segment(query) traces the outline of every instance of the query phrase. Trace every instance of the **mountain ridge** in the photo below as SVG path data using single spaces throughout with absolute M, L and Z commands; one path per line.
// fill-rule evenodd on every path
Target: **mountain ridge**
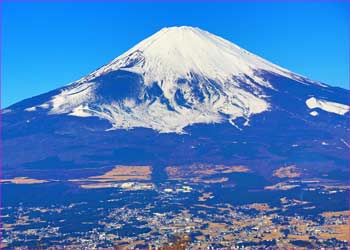
M 284 77 L 291 79 L 293 84 L 300 84 L 314 88 L 326 89 L 330 87 L 321 83 L 313 81 L 284 69 L 261 58 L 226 40 L 201 29 L 185 26 L 162 29 L 158 32 L 142 41 L 109 63 L 81 79 L 59 89 L 47 99 L 33 106 L 23 107 L 26 112 L 46 111 L 49 115 L 60 114 L 81 117 L 87 117 L 94 116 L 108 121 L 111 125 L 111 129 L 131 129 L 137 127 L 150 128 L 163 133 L 184 133 L 184 128 L 196 124 L 222 123 L 227 121 L 239 129 L 236 120 L 242 117 L 245 121 L 243 126 L 248 126 L 251 116 L 270 111 L 274 106 L 270 96 L 281 90 L 272 84 L 264 75 L 272 75 Z M 315 96 L 310 95 L 305 97 L 303 106 L 308 109 L 306 101 Z M 344 109 L 344 104 L 339 104 L 340 109 Z

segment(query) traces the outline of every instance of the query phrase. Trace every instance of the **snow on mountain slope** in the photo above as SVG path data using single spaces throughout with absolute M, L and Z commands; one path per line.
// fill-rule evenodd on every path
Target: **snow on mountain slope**
M 319 108 L 327 112 L 329 112 L 334 113 L 339 115 L 343 115 L 349 112 L 350 111 L 350 107 L 346 105 L 334 102 L 327 101 L 315 98 L 316 97 L 312 97 L 306 100 L 306 104 L 310 109 Z
M 163 29 L 138 44 L 108 64 L 77 81 L 63 88 L 59 94 L 52 97 L 50 101 L 39 105 L 48 108 L 50 114 L 65 114 L 82 117 L 95 116 L 109 121 L 112 125 L 112 129 L 121 128 L 127 129 L 137 127 L 151 128 L 160 132 L 171 132 L 182 133 L 184 127 L 198 123 L 216 123 L 228 121 L 235 126 L 234 120 L 238 117 L 242 117 L 246 119 L 245 125 L 249 125 L 249 116 L 270 110 L 271 104 L 263 89 L 275 89 L 272 85 L 258 73 L 263 71 L 289 78 L 306 85 L 313 84 L 323 87 L 327 86 L 304 78 L 254 55 L 226 40 L 198 28 L 188 27 L 173 27 Z M 30 106 L 28 111 L 36 109 Z
M 152 84 L 155 80 L 159 82 L 163 80 L 165 84 L 169 84 L 168 89 L 171 90 L 174 80 L 181 78 L 188 78 L 190 72 L 200 75 L 219 82 L 223 82 L 232 80 L 232 76 L 242 76 L 246 75 L 250 76 L 260 84 L 264 86 L 273 87 L 267 82 L 265 82 L 254 74 L 256 70 L 263 70 L 288 77 L 297 80 L 304 80 L 302 77 L 269 62 L 253 54 L 222 38 L 197 28 L 184 26 L 178 27 L 164 28 L 155 34 L 141 42 L 105 66 L 78 81 L 79 82 L 88 81 L 106 72 L 122 68 L 145 75 L 145 84 Z

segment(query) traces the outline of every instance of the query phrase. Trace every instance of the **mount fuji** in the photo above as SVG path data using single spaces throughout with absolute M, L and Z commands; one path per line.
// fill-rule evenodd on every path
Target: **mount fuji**
M 66 178 L 90 176 L 118 164 L 149 164 L 159 171 L 159 179 L 164 166 L 175 164 L 207 163 L 248 165 L 257 172 L 270 177 L 273 170 L 285 164 L 297 164 L 310 176 L 334 175 L 338 176 L 348 171 L 349 153 L 349 91 L 306 78 L 265 60 L 222 38 L 197 28 L 183 26 L 162 29 L 102 67 L 74 82 L 44 94 L 21 101 L 2 110 L 3 130 L 3 175 L 7 177 L 24 176 L 54 178 Z

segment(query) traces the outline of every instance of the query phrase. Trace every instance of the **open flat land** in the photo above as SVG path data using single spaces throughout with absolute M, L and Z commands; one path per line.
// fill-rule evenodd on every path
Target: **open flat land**
M 273 172 L 273 176 L 280 178 L 294 178 L 299 177 L 301 176 L 301 172 L 297 167 L 296 165 L 292 165 L 290 166 L 282 167 L 278 169 Z
M 113 169 L 100 176 L 95 176 L 89 177 L 90 180 L 103 181 L 119 181 L 140 180 L 150 180 L 151 178 L 152 170 L 151 166 L 115 166 Z
M 15 177 L 17 178 L 10 179 L 6 179 L 0 180 L 0 182 L 6 183 L 21 184 L 37 184 L 49 182 L 46 180 L 42 180 L 36 179 L 25 177 Z
M 189 180 L 192 182 L 211 184 L 221 183 L 226 182 L 229 180 L 225 175 L 235 173 L 246 173 L 252 171 L 248 167 L 244 166 L 230 166 L 210 164 L 191 164 L 193 165 L 170 166 L 166 167 L 166 172 L 169 179 L 174 180 Z
M 88 177 L 83 179 L 72 179 L 68 181 L 79 183 L 81 188 L 86 189 L 112 188 L 135 189 L 139 190 L 146 189 L 150 189 L 153 184 L 149 182 L 151 180 L 152 168 L 151 166 L 133 166 L 119 165 L 101 175 Z

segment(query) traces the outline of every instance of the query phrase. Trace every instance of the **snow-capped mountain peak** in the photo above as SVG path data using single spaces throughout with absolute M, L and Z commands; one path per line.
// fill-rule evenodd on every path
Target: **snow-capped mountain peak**
M 210 33 L 197 28 L 184 26 L 178 27 L 164 28 L 135 46 L 106 65 L 75 82 L 61 89 L 59 94 L 54 96 L 49 101 L 37 106 L 48 108 L 50 114 L 65 114 L 82 117 L 93 116 L 108 120 L 112 124 L 112 129 L 142 127 L 150 128 L 162 132 L 171 132 L 182 133 L 184 127 L 198 123 L 216 123 L 227 121 L 234 125 L 236 117 L 244 117 L 248 126 L 250 116 L 269 110 L 271 106 L 265 93 L 265 89 L 276 89 L 264 77 L 260 76 L 259 72 L 267 72 L 292 79 L 303 84 L 321 84 L 313 82 L 269 62 L 249 52 L 226 40 Z M 31 111 L 36 107 L 28 107 Z
M 144 40 L 109 63 L 86 77 L 82 78 L 79 82 L 90 80 L 97 76 L 113 70 L 122 69 L 144 74 L 146 84 L 150 84 L 155 81 L 170 80 L 189 77 L 190 73 L 194 73 L 218 81 L 225 81 L 229 80 L 234 76 L 241 76 L 243 75 L 254 76 L 255 72 L 260 70 L 264 70 L 295 79 L 299 81 L 302 77 L 269 62 L 249 52 L 226 40 L 201 29 L 187 26 L 164 28 L 148 38 Z M 263 86 L 269 85 L 266 82 L 258 81 Z

